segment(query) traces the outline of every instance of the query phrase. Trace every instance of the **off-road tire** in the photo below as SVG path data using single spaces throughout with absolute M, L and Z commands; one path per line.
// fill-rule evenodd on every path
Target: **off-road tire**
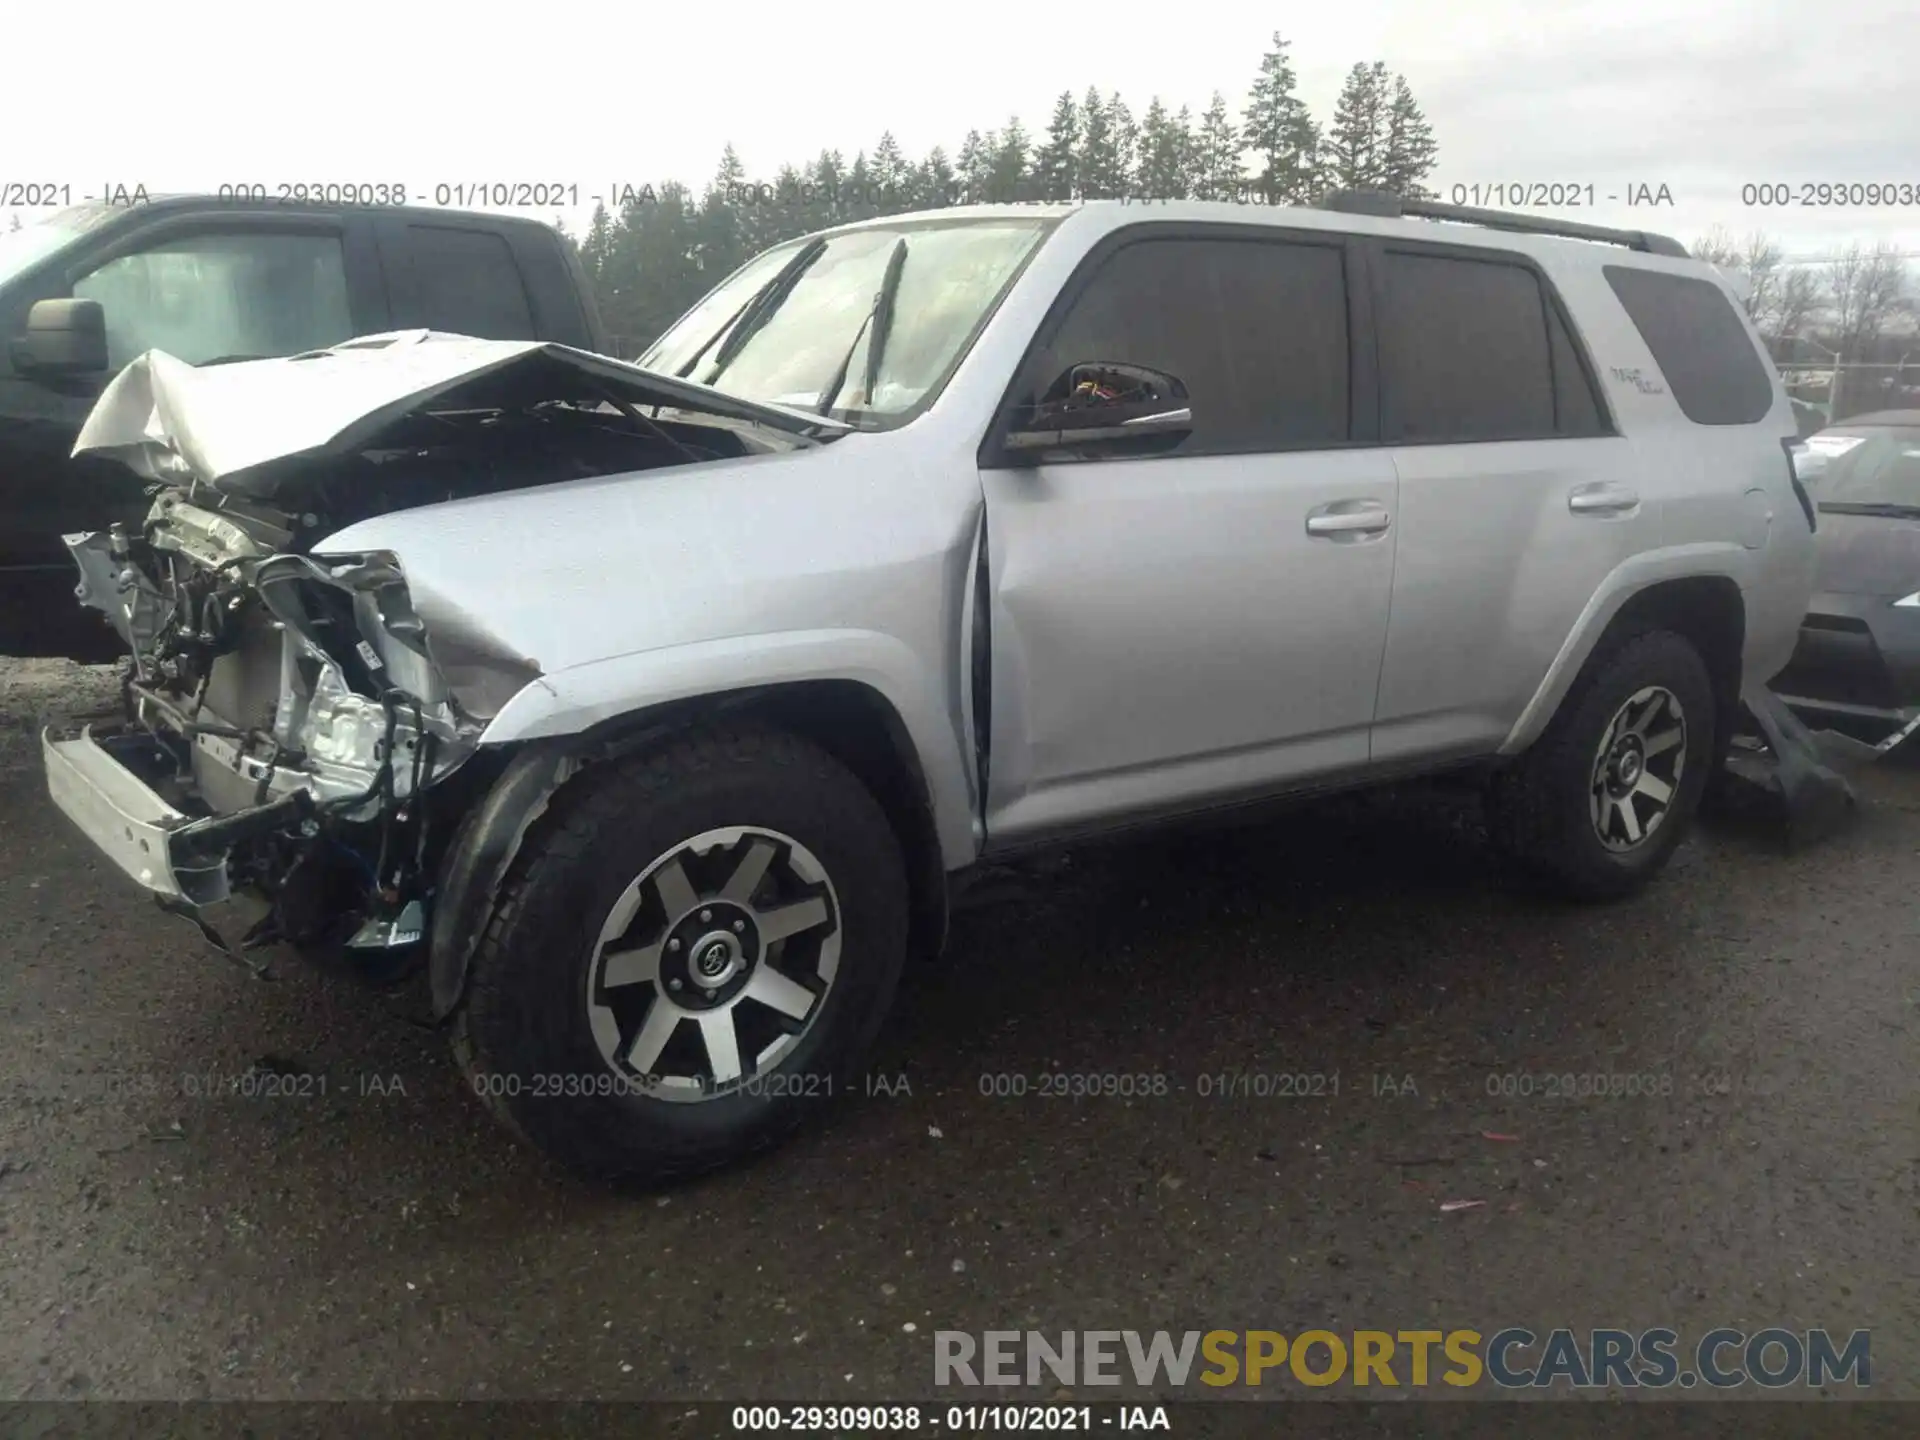
M 893 999 L 906 955 L 909 910 L 906 872 L 896 833 L 876 800 L 841 762 L 798 737 L 770 728 L 703 729 L 641 753 L 588 766 L 558 792 L 514 860 L 471 964 L 467 993 L 454 1021 L 454 1052 L 473 1089 L 513 1133 L 591 1180 L 666 1182 L 718 1168 L 778 1142 L 857 1084 L 861 1065 Z M 593 1037 L 584 998 L 598 931 L 615 898 L 655 859 L 708 830 L 744 825 L 776 829 L 805 845 L 824 867 L 838 896 L 841 937 L 839 968 L 810 1027 L 770 1072 L 773 1081 L 689 1104 L 631 1090 L 567 1095 L 549 1077 L 610 1075 L 612 1070 Z
M 1721 753 L 1715 695 L 1707 666 L 1691 642 L 1673 631 L 1649 630 L 1612 637 L 1590 659 L 1542 735 L 1516 761 L 1494 774 L 1485 793 L 1489 836 L 1496 851 L 1519 875 L 1562 897 L 1581 900 L 1609 900 L 1634 892 L 1656 874 L 1683 840 L 1699 806 L 1715 757 Z M 1609 850 L 1597 835 L 1590 812 L 1593 765 L 1606 730 L 1629 697 L 1650 686 L 1664 687 L 1679 700 L 1686 718 L 1685 763 L 1668 813 L 1643 842 L 1625 852 Z

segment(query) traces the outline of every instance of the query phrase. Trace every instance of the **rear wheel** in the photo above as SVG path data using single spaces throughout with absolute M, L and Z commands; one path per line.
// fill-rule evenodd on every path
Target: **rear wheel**
M 1591 899 L 1618 897 L 1638 888 L 1663 866 L 1693 820 L 1717 749 L 1715 697 L 1707 667 L 1690 641 L 1671 631 L 1647 631 L 1618 640 L 1591 661 L 1540 739 L 1510 767 L 1495 776 L 1488 790 L 1489 829 L 1495 845 L 1516 866 L 1566 895 Z
M 572 1168 L 591 1177 L 668 1179 L 708 1170 L 777 1141 L 849 1087 L 893 996 L 906 951 L 906 875 L 893 830 L 876 801 L 838 761 L 795 736 L 756 730 L 707 733 L 655 752 L 588 768 L 562 792 L 517 859 L 472 967 L 470 995 L 456 1022 L 456 1049 L 475 1089 L 516 1131 Z

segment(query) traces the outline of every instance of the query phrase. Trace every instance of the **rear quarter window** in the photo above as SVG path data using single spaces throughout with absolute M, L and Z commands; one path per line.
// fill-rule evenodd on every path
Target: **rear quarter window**
M 1622 266 L 1604 266 L 1605 277 L 1649 349 L 1681 411 L 1691 421 L 1704 425 L 1750 424 L 1762 419 L 1773 409 L 1774 383 L 1737 311 L 1720 287 L 1704 279 Z

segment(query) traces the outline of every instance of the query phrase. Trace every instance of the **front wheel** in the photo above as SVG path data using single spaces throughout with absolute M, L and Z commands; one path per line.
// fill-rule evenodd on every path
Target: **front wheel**
M 1664 865 L 1694 817 L 1715 756 L 1717 720 L 1714 691 L 1705 663 L 1688 639 L 1669 631 L 1647 631 L 1624 639 L 1592 659 L 1541 738 L 1511 766 L 1493 777 L 1487 796 L 1490 834 L 1497 849 L 1518 868 L 1572 898 L 1603 899 L 1625 895 L 1641 886 Z
M 652 752 L 589 767 L 560 792 L 518 856 L 472 964 L 469 996 L 456 1021 L 456 1051 L 476 1092 L 517 1132 L 576 1171 L 597 1179 L 671 1179 L 711 1169 L 774 1143 L 857 1083 L 858 1066 L 890 1004 L 904 960 L 907 932 L 906 874 L 894 832 L 876 800 L 838 761 L 799 738 L 769 729 L 703 733 Z

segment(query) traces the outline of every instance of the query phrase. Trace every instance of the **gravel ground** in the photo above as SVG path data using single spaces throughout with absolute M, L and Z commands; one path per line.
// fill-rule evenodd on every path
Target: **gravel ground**
M 1863 813 L 1843 836 L 1790 855 L 1757 830 L 1702 831 L 1651 890 L 1619 906 L 1565 909 L 1517 896 L 1494 876 L 1468 802 L 1424 791 L 1323 803 L 1254 830 L 1088 851 L 978 887 L 958 919 L 951 957 L 910 984 L 874 1068 L 892 1090 L 840 1103 L 829 1122 L 765 1161 L 660 1195 L 612 1195 L 573 1182 L 497 1130 L 459 1081 L 443 1043 L 350 979 L 278 955 L 267 983 L 231 966 L 102 863 L 46 801 L 33 734 L 38 720 L 111 702 L 112 674 L 51 663 L 0 661 L 0 1397 L 37 1398 L 841 1398 L 931 1396 L 934 1329 L 1671 1326 L 1689 1338 L 1717 1326 L 1872 1328 L 1875 1397 L 1918 1399 L 1916 1039 L 1920 1026 L 1920 768 L 1891 765 L 1862 777 Z M 1654 1076 L 1654 1095 L 1570 1099 L 1498 1094 L 1508 1077 L 1598 1073 Z M 1036 1078 L 1056 1071 L 1167 1076 L 1164 1096 L 1039 1098 Z M 239 1075 L 261 1062 L 304 1079 L 295 1098 L 208 1097 L 195 1077 Z M 1202 1095 L 1209 1075 L 1337 1075 L 1338 1093 Z M 1025 1077 L 1028 1095 L 992 1096 L 995 1077 Z

